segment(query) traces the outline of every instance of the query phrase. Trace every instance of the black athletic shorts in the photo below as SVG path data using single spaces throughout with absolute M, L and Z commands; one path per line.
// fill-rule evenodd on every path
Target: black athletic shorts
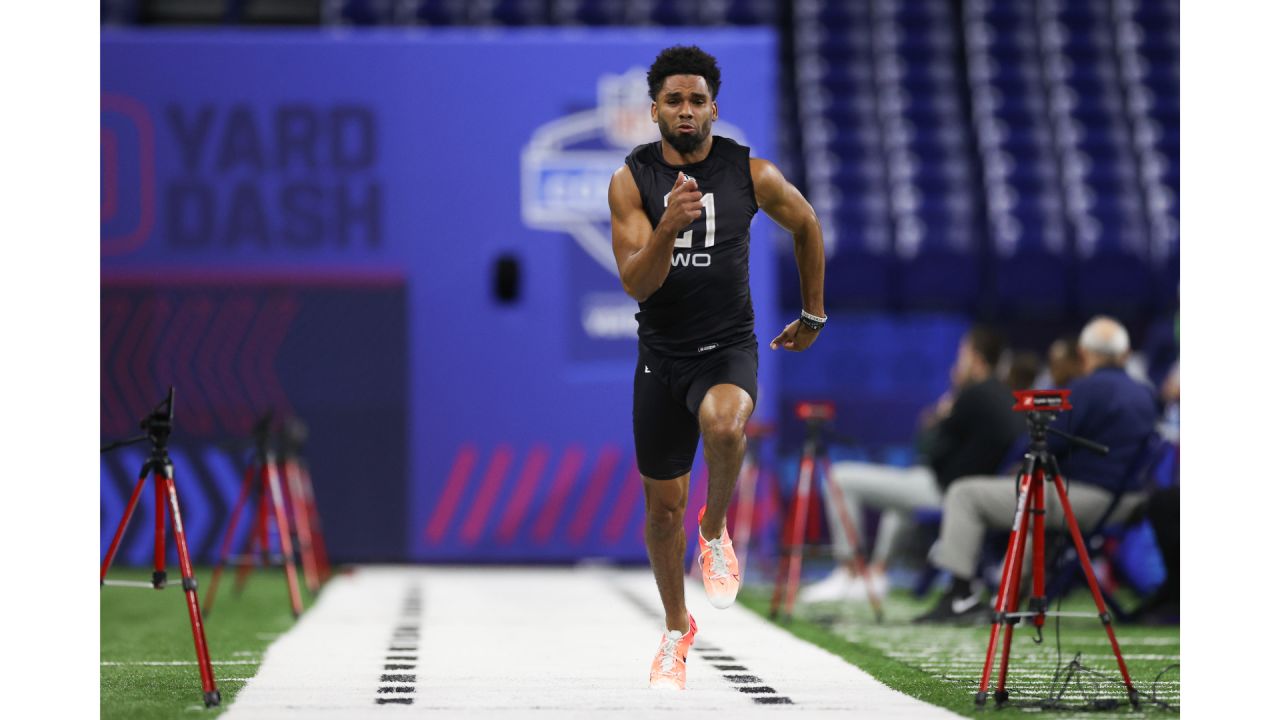
M 655 354 L 640 342 L 634 381 L 633 402 L 633 426 L 638 468 L 643 476 L 659 480 L 673 479 L 690 471 L 700 434 L 698 411 L 707 390 L 718 384 L 732 384 L 744 389 L 755 403 L 757 395 L 758 356 L 755 338 L 750 343 L 720 348 L 703 355 L 691 357 L 666 357 Z

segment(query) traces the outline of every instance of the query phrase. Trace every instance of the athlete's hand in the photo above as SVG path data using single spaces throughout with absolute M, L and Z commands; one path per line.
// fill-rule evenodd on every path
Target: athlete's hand
M 796 352 L 802 351 L 811 346 L 818 336 L 819 331 L 811 330 L 797 319 L 788 324 L 779 335 L 770 342 L 771 351 L 780 348 Z
M 673 232 L 678 232 L 698 219 L 702 211 L 701 200 L 702 194 L 697 188 L 696 180 L 679 172 L 675 184 L 667 200 L 667 207 L 660 222 L 666 224 L 668 229 Z

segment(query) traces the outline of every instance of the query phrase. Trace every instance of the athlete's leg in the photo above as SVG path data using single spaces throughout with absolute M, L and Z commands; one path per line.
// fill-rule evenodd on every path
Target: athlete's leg
M 712 386 L 703 398 L 699 411 L 699 423 L 702 435 L 704 455 L 708 470 L 708 490 L 706 510 L 700 525 L 703 538 L 715 539 L 720 537 L 724 529 L 727 511 L 742 464 L 746 446 L 745 429 L 754 409 L 754 404 L 749 394 L 740 386 L 725 383 Z
M 646 508 L 645 539 L 649 558 L 666 616 L 667 629 L 687 633 L 689 629 L 689 618 L 684 599 L 684 561 L 686 546 L 684 519 L 688 495 L 689 477 L 687 473 L 672 479 L 659 481 L 644 476 Z

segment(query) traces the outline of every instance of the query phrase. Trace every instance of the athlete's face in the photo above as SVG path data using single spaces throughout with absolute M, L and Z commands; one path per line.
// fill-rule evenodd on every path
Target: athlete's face
M 704 78 L 698 75 L 673 75 L 666 78 L 651 109 L 651 116 L 658 125 L 662 136 L 679 154 L 689 154 L 706 142 L 710 136 L 712 123 L 718 118 L 718 109 Z

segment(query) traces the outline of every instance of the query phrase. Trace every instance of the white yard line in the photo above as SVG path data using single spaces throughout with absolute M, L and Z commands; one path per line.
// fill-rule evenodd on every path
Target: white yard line
M 647 689 L 648 669 L 662 632 L 656 588 L 649 570 L 490 568 L 364 568 L 331 581 L 312 610 L 267 650 L 258 674 L 243 688 L 225 716 L 230 720 L 311 717 L 365 718 L 391 714 L 467 716 L 646 717 L 665 710 L 728 712 L 734 717 L 755 718 L 802 711 L 806 717 L 947 718 L 958 716 L 893 690 L 833 654 L 809 644 L 740 607 L 715 611 L 706 601 L 700 584 L 687 585 L 687 602 L 700 627 L 694 652 L 690 653 L 687 692 L 657 692 Z M 784 697 L 790 704 L 759 704 L 758 698 L 777 702 Z

